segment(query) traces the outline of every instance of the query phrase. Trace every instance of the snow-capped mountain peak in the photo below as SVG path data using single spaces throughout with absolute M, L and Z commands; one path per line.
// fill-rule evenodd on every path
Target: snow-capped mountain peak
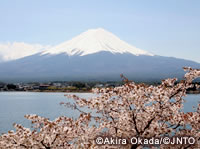
M 82 56 L 99 52 L 103 51 L 107 51 L 113 53 L 130 53 L 138 56 L 139 55 L 146 55 L 153 56 L 153 54 L 137 48 L 121 40 L 116 36 L 109 32 L 101 28 L 97 28 L 99 29 L 91 29 L 85 32 L 84 32 L 70 40 L 62 43 L 43 52 L 42 55 L 47 54 L 56 54 L 65 53 L 70 56 L 74 55 L 78 55 Z

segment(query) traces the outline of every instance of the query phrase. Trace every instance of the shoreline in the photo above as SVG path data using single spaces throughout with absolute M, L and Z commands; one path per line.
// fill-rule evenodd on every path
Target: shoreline
M 83 90 L 77 91 L 73 91 L 59 90 L 54 91 L 48 90 L 34 90 L 22 91 L 14 90 L 11 90 L 7 91 L 0 91 L 0 93 L 3 92 L 28 92 L 32 93 L 30 92 L 41 93 L 92 93 L 91 89 L 90 91 L 81 91 Z M 196 94 L 200 94 L 200 91 L 187 91 L 186 94 L 191 94 L 195 95 Z
M 45 91 L 47 90 L 43 91 L 35 91 L 37 90 L 32 91 L 28 90 L 30 91 L 20 91 L 14 90 L 12 91 L 0 91 L 0 93 L 3 92 L 29 92 L 42 93 L 92 93 L 92 91 Z

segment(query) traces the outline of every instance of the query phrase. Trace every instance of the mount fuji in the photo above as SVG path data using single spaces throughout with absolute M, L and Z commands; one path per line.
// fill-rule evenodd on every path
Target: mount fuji
M 106 51 L 114 54 L 117 53 L 123 54 L 124 53 L 129 53 L 135 55 L 147 55 L 152 56 L 152 54 L 132 46 L 121 40 L 117 37 L 111 33 L 101 28 L 97 28 L 99 29 L 91 29 L 83 33 L 69 41 L 65 42 L 46 51 L 42 53 L 42 55 L 47 54 L 54 54 L 65 53 L 70 56 L 77 55 L 84 56 L 90 54 L 98 53 L 99 52 Z
M 121 40 L 111 33 L 103 29 L 99 28 L 97 29 L 91 29 L 70 40 L 45 50 L 45 51 L 29 56 L 0 64 L 0 81 L 8 81 L 12 82 L 21 81 L 48 81 L 63 80 L 70 81 L 74 80 L 79 81 L 113 81 L 120 80 L 120 74 L 124 74 L 128 78 L 137 81 L 156 81 L 170 77 L 183 77 L 184 72 L 181 67 L 188 66 L 195 68 L 200 68 L 200 64 L 193 61 L 155 55 L 135 47 Z

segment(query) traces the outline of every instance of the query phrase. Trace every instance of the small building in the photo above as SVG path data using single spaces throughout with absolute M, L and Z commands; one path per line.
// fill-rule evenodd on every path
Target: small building
M 40 88 L 40 86 L 39 85 L 35 85 L 31 87 L 35 90 L 36 90 Z
M 63 85 L 60 83 L 53 83 L 53 86 L 60 87 Z
M 97 88 L 101 88 L 105 86 L 102 84 L 96 84 L 95 87 Z

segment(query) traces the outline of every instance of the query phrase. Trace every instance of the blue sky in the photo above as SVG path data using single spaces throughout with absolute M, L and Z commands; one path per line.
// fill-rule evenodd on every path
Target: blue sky
M 86 30 L 93 28 L 103 28 L 113 33 L 127 42 L 139 48 L 153 53 L 159 55 L 166 56 L 170 56 L 192 60 L 200 62 L 200 0 L 70 0 L 0 0 L 0 43 L 11 42 L 22 42 L 34 44 L 37 43 L 44 45 L 55 45 L 67 40 L 68 40 Z

